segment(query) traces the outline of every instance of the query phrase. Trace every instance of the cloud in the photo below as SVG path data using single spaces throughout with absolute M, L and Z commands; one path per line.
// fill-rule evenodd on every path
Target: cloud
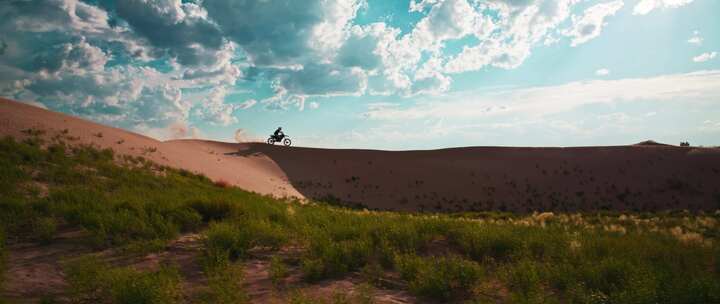
M 698 46 L 702 45 L 704 39 L 700 36 L 700 32 L 696 30 L 696 31 L 693 32 L 693 36 L 689 39 L 687 41 L 688 43 L 693 44 Z
M 242 47 L 249 57 L 252 63 L 257 66 L 269 66 L 290 65 L 309 56 L 330 49 L 336 49 L 344 38 L 344 32 L 360 6 L 360 1 L 352 0 L 324 1 L 317 0 L 301 1 L 286 0 L 257 2 L 253 1 L 213 0 L 203 2 L 203 6 L 207 11 L 209 16 L 218 24 L 225 35 Z
M 676 8 L 684 6 L 693 2 L 693 0 L 642 0 L 636 4 L 633 10 L 633 15 L 645 15 L 656 9 L 663 9 Z
M 239 121 L 233 116 L 233 112 L 237 109 L 240 109 L 238 105 L 225 103 L 224 100 L 228 93 L 228 88 L 220 86 L 212 89 L 208 95 L 204 99 L 195 109 L 198 116 L 203 118 L 207 121 L 211 123 L 226 126 Z
M 665 75 L 647 78 L 634 78 L 614 80 L 599 80 L 584 82 L 573 82 L 557 86 L 522 88 L 506 90 L 460 92 L 419 102 L 409 107 L 404 107 L 397 104 L 372 104 L 362 115 L 365 119 L 391 121 L 438 119 L 460 120 L 473 120 L 491 117 L 523 114 L 532 117 L 537 117 L 570 110 L 586 104 L 605 103 L 612 103 L 624 101 L 647 101 L 712 102 L 720 98 L 720 71 L 714 70 L 682 74 Z
M 253 99 L 250 99 L 243 102 L 238 105 L 238 109 L 248 109 L 252 107 L 256 104 L 257 104 L 257 100 Z
M 108 14 L 103 10 L 95 6 L 74 0 L 56 0 L 54 1 L 44 0 L 38 1 L 5 1 L 0 7 L 0 28 L 14 28 L 20 30 L 35 32 L 62 31 L 70 30 L 77 32 L 89 34 L 96 33 L 106 33 L 111 31 L 108 21 Z
M 571 45 L 574 47 L 589 41 L 599 36 L 602 31 L 602 28 L 607 25 L 605 19 L 616 14 L 624 5 L 623 0 L 614 1 L 603 3 L 592 6 L 584 11 L 582 16 L 572 16 L 572 26 L 561 33 L 565 36 L 572 38 Z
M 609 69 L 605 68 L 600 68 L 602 69 L 598 69 L 595 73 L 595 75 L 600 76 L 606 76 L 610 74 L 612 72 Z
M 73 0 L 13 1 L 0 3 L 0 30 L 8 35 L 2 37 L 3 54 L 0 58 L 0 95 L 45 105 L 52 110 L 67 112 L 116 126 L 166 135 L 168 126 L 186 122 L 194 112 L 189 111 L 194 107 L 204 109 L 198 112 L 201 118 L 213 123 L 226 124 L 235 121 L 231 116 L 236 106 L 224 104 L 224 100 L 219 100 L 219 93 L 206 89 L 211 86 L 224 91 L 243 75 L 240 69 L 233 61 L 236 52 L 235 45 L 225 39 L 215 23 L 208 20 L 204 9 L 195 4 L 176 1 L 153 1 L 135 0 L 112 2 L 100 2 L 105 6 L 100 7 Z M 165 61 L 170 70 L 156 64 L 151 67 L 143 64 L 151 57 Z M 190 93 L 189 98 L 183 96 L 183 89 L 199 93 Z M 206 94 L 204 98 L 193 98 L 192 94 Z M 202 107 L 196 103 L 208 103 Z
M 383 47 L 382 45 L 387 43 L 394 38 L 397 33 L 393 33 L 389 31 L 384 23 L 375 23 L 365 27 L 357 26 L 353 26 L 350 31 L 348 39 L 339 50 L 336 58 L 336 62 L 341 65 L 347 67 L 359 67 L 368 70 L 373 70 L 379 68 L 382 63 L 382 59 L 378 49 Z
M 715 58 L 717 56 L 717 52 L 707 52 L 700 55 L 696 56 L 692 58 L 692 61 L 698 63 L 705 62 Z
M 108 55 L 104 53 L 101 49 L 86 42 L 83 37 L 77 42 L 60 44 L 35 55 L 32 65 L 28 68 L 32 71 L 58 74 L 59 73 L 66 73 L 80 75 L 102 71 L 109 59 Z
M 519 66 L 530 55 L 532 47 L 539 42 L 546 40 L 549 32 L 557 27 L 568 18 L 572 7 L 578 1 L 572 0 L 546 1 L 531 0 L 524 1 L 492 1 L 486 6 L 482 7 L 484 13 L 482 19 L 476 22 L 474 36 L 480 41 L 477 45 L 463 48 L 461 53 L 449 59 L 444 68 L 446 73 L 459 73 L 478 70 L 486 66 L 492 66 L 507 69 L 513 69 Z M 489 15 L 498 15 L 499 18 L 490 18 Z
M 716 132 L 720 131 L 720 121 L 707 120 L 706 119 L 700 127 L 699 126 L 700 131 L 711 132 Z
M 426 98 L 442 96 L 451 89 L 455 74 L 489 68 L 516 69 L 529 57 L 537 44 L 558 40 L 560 32 L 572 38 L 572 45 L 583 43 L 599 35 L 607 19 L 623 6 L 620 0 L 596 5 L 568 21 L 578 0 L 413 0 L 406 9 L 420 17 L 416 23 L 402 29 L 383 22 L 365 24 L 354 19 L 367 4 L 366 0 L 250 1 L 222 0 L 187 1 L 175 0 L 125 0 L 121 1 L 37 0 L 33 1 L 7 1 L 0 3 L 0 54 L 0 95 L 39 102 L 53 109 L 84 116 L 117 126 L 173 135 L 170 127 L 197 120 L 219 125 L 238 124 L 236 113 L 260 104 L 270 109 L 317 108 L 319 99 L 337 96 L 379 95 Z M 258 83 L 257 94 L 240 101 L 231 100 L 237 82 Z M 503 106 L 479 108 L 484 111 L 507 111 Z
M 115 2 L 116 11 L 118 16 L 128 23 L 135 33 L 145 38 L 154 48 L 155 57 L 166 55 L 176 57 L 181 64 L 188 65 L 198 65 L 212 63 L 215 58 L 212 54 L 216 50 L 220 49 L 223 44 L 223 37 L 218 27 L 207 19 L 207 13 L 200 7 L 193 3 L 183 3 L 171 0 L 154 1 L 146 0 L 124 0 Z
M 186 120 L 190 106 L 187 102 L 182 100 L 180 89 L 172 85 L 172 81 L 154 69 L 121 66 L 100 71 L 76 73 L 71 72 L 50 74 L 46 73 L 34 73 L 31 77 L 0 88 L 0 94 L 22 100 L 39 102 L 53 110 L 65 112 L 89 118 L 96 121 L 121 127 L 138 130 L 141 125 L 150 128 L 163 127 L 173 123 Z

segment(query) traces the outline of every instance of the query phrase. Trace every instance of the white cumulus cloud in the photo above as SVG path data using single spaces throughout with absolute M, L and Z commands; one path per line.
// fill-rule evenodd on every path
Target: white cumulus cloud
M 363 115 L 366 119 L 397 121 L 410 120 L 445 119 L 449 120 L 478 119 L 485 117 L 503 115 L 523 115 L 539 116 L 567 111 L 587 104 L 602 103 L 611 103 L 625 101 L 657 101 L 692 102 L 713 102 L 720 98 L 720 70 L 713 70 L 681 74 L 663 75 L 654 77 L 611 80 L 601 80 L 574 82 L 556 86 L 536 87 L 475 92 L 473 91 L 456 93 L 417 103 L 409 107 L 402 107 L 396 104 L 371 104 Z
M 603 68 L 599 69 L 594 73 L 598 76 L 606 76 L 610 74 L 610 70 L 606 68 Z
M 645 15 L 656 9 L 678 8 L 684 6 L 693 2 L 693 0 L 642 0 L 636 4 L 633 10 L 633 15 Z
M 708 61 L 715 58 L 717 56 L 717 52 L 707 52 L 700 55 L 696 56 L 692 58 L 693 62 L 699 63 Z
M 704 40 L 700 35 L 700 32 L 696 30 L 696 31 L 693 32 L 693 36 L 691 38 L 687 40 L 688 43 L 693 44 L 698 46 L 702 45 L 702 44 Z
M 624 5 L 623 0 L 618 0 L 616 1 L 608 2 L 595 5 L 585 10 L 581 16 L 572 15 L 572 26 L 568 29 L 564 30 L 562 34 L 571 38 L 571 46 L 575 47 L 599 36 L 602 31 L 602 28 L 607 25 L 605 19 L 616 14 Z

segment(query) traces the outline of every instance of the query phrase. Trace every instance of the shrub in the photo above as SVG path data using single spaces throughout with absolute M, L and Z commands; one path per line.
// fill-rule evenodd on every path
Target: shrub
M 51 217 L 42 217 L 33 221 L 32 230 L 32 234 L 35 239 L 42 243 L 50 243 L 54 237 L 57 231 L 57 227 L 56 220 Z
M 523 247 L 523 243 L 517 231 L 518 228 L 510 226 L 503 227 L 494 225 L 485 225 L 477 226 L 468 224 L 468 225 L 456 230 L 452 232 L 452 240 L 468 255 L 476 261 L 483 261 L 489 258 L 494 260 L 505 261 L 522 253 Z
M 130 268 L 122 268 L 114 270 L 110 273 L 110 291 L 112 302 L 119 303 L 176 303 L 180 298 L 180 292 L 179 288 L 180 276 L 176 268 L 167 266 L 162 266 L 157 272 L 139 272 Z
M 312 281 L 332 277 L 340 276 L 348 272 L 356 270 L 365 265 L 371 257 L 373 252 L 372 244 L 366 239 L 349 240 L 337 242 L 333 242 L 328 239 L 321 238 L 316 239 L 310 244 L 310 248 L 302 260 L 302 269 L 305 279 Z
M 208 291 L 200 297 L 207 303 L 232 304 L 236 304 L 247 303 L 249 299 L 246 293 L 241 287 L 243 279 L 243 273 L 241 265 L 227 265 L 227 267 L 210 270 L 206 272 L 208 279 Z
M 303 292 L 299 290 L 295 290 L 289 293 L 289 294 L 286 302 L 290 304 L 311 304 L 324 303 L 318 299 L 309 296 Z
M 231 203 L 223 200 L 192 200 L 187 203 L 188 206 L 193 209 L 202 216 L 203 221 L 207 222 L 212 221 L 216 221 L 221 220 L 227 218 L 231 215 L 233 211 L 233 207 Z
M 0 289 L 4 288 L 3 287 L 4 278 L 5 262 L 5 245 L 6 239 L 4 230 L 2 226 L 0 226 Z
M 361 273 L 366 282 L 377 286 L 381 284 L 384 274 L 384 270 L 380 264 L 374 263 L 369 263 L 361 269 Z
M 195 210 L 190 208 L 176 208 L 169 211 L 168 216 L 173 222 L 177 224 L 182 232 L 196 231 L 201 225 L 203 220 L 202 216 Z
M 482 269 L 477 263 L 463 259 L 457 256 L 435 257 L 424 258 L 412 255 L 398 255 L 395 261 L 396 267 L 404 280 L 408 281 L 411 292 L 418 295 L 441 300 L 447 300 L 459 298 L 468 293 L 480 279 L 482 275 Z
M 355 297 L 356 303 L 363 304 L 370 304 L 374 302 L 374 298 L 373 296 L 374 290 L 373 286 L 369 284 L 364 283 L 357 286 L 356 291 L 356 295 Z
M 504 272 L 505 280 L 511 289 L 519 294 L 516 295 L 519 297 L 516 301 L 524 301 L 541 302 L 542 297 L 541 292 L 541 271 L 538 266 L 534 261 L 527 259 L 523 259 L 514 263 L 506 265 L 505 274 Z
M 227 252 L 228 256 L 231 260 L 234 260 L 245 256 L 247 252 L 251 247 L 252 243 L 252 236 L 247 233 L 247 230 L 240 229 L 237 225 L 224 222 L 211 224 L 205 235 L 206 236 L 205 243 L 207 251 L 217 254 L 220 252 Z
M 112 268 L 94 256 L 87 256 L 68 263 L 64 268 L 74 301 L 81 302 L 87 301 L 96 302 L 127 303 L 176 303 L 180 298 L 179 288 L 180 276 L 176 268 L 162 265 L 158 271 L 152 272 L 142 272 L 129 268 Z
M 269 268 L 269 272 L 272 283 L 276 286 L 280 284 L 281 280 L 288 276 L 288 268 L 284 261 L 278 256 L 276 255 L 271 258 Z
M 266 246 L 277 249 L 287 240 L 287 236 L 280 227 L 263 220 L 252 220 L 239 224 L 226 222 L 212 223 L 209 228 L 205 233 L 206 237 L 205 243 L 208 250 L 222 250 L 227 251 L 230 259 L 233 260 L 245 257 L 248 250 L 256 246 Z

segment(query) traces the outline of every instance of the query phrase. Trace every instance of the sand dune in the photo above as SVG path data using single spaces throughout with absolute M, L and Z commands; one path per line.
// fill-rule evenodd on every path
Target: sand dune
M 258 143 L 238 144 L 199 140 L 178 140 L 162 142 L 150 138 L 65 115 L 6 100 L 0 100 L 0 135 L 24 136 L 22 130 L 33 128 L 47 130 L 47 137 L 67 129 L 68 134 L 77 138 L 77 142 L 112 148 L 121 154 L 140 155 L 162 164 L 202 173 L 215 180 L 222 179 L 247 190 L 278 196 L 293 196 L 301 198 L 319 198 L 349 205 L 393 210 L 458 211 L 465 210 L 501 210 L 527 212 L 537 210 L 569 211 L 580 210 L 658 210 L 671 209 L 714 210 L 720 206 L 720 149 L 650 145 L 601 147 L 549 148 L 476 147 L 421 151 L 395 151 L 322 149 L 273 146 Z
M 253 157 L 238 157 L 237 152 L 244 147 L 234 144 L 197 140 L 178 140 L 164 142 L 123 130 L 98 124 L 67 115 L 0 98 L 0 136 L 8 135 L 18 137 L 28 136 L 22 131 L 29 129 L 44 130 L 46 138 L 65 133 L 65 136 L 71 138 L 71 143 L 95 145 L 102 148 L 111 148 L 121 154 L 144 157 L 160 164 L 204 174 L 214 180 L 223 180 L 247 190 L 270 195 L 304 197 L 289 184 L 281 169 L 269 157 L 261 155 Z

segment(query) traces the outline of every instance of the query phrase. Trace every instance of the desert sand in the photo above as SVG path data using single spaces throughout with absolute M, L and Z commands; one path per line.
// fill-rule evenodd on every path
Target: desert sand
M 26 129 L 46 130 L 45 136 L 66 133 L 78 143 L 113 149 L 120 154 L 142 156 L 163 165 L 190 170 L 250 191 L 281 197 L 295 197 L 301 199 L 321 199 L 350 206 L 373 209 L 441 212 L 495 210 L 521 212 L 544 211 L 612 210 L 654 211 L 672 209 L 713 210 L 720 206 L 720 149 L 661 145 L 639 145 L 595 147 L 548 148 L 512 147 L 470 147 L 420 151 L 392 151 L 341 149 L 326 149 L 274 146 L 261 143 L 228 143 L 204 140 L 182 140 L 160 141 L 119 129 L 12 101 L 0 99 L 0 136 L 9 135 L 22 138 Z

